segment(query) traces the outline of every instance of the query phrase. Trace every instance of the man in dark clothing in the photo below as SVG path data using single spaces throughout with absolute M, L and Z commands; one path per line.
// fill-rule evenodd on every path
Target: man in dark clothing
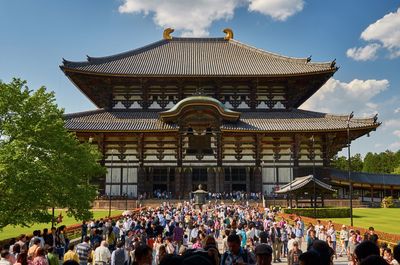
M 262 243 L 258 245 L 257 245 L 255 249 L 256 259 L 257 265 L 271 265 L 272 259 L 272 249 L 268 244 Z
M 380 255 L 380 251 L 378 246 L 374 243 L 371 241 L 367 240 L 362 242 L 358 245 L 357 246 L 354 251 L 354 255 L 355 259 L 359 262 L 361 262 L 369 256 L 372 255 Z
M 116 250 L 113 251 L 111 258 L 111 265 L 127 265 L 129 260 L 129 257 L 127 252 L 124 248 L 124 245 L 122 241 L 118 241 L 116 247 L 117 247 Z
M 87 234 L 88 225 L 87 225 L 86 221 L 84 221 L 82 222 L 81 231 L 81 240 L 80 242 L 82 243 Z
M 54 227 L 51 228 L 51 233 L 45 233 L 45 230 L 44 233 L 44 238 L 45 244 L 53 247 L 55 246 L 55 240 L 56 228 Z
M 368 240 L 371 241 L 377 245 L 378 245 L 378 236 L 375 232 L 373 227 L 369 227 L 369 231 Z
M 245 264 L 252 265 L 256 263 L 254 255 L 250 252 L 248 250 L 244 249 L 240 246 L 241 242 L 240 238 L 237 234 L 232 234 L 228 236 L 228 246 L 229 250 L 224 253 L 221 260 L 221 265 L 228 265 L 241 264 L 239 263 Z

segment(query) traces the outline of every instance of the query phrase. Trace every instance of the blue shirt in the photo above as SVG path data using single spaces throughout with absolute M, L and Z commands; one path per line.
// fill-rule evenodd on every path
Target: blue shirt
M 298 228 L 297 229 L 296 227 L 295 232 L 296 237 L 300 238 L 303 237 L 303 230 Z

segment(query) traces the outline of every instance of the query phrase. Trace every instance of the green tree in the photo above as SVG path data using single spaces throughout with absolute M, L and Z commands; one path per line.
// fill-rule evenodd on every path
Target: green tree
M 346 157 L 344 156 L 334 156 L 331 162 L 332 167 L 338 169 L 343 170 L 347 170 L 348 166 L 348 161 Z
M 363 172 L 373 173 L 377 173 L 379 169 L 378 166 L 378 161 L 376 153 L 368 152 L 365 157 L 364 159 Z
M 332 159 L 331 163 L 334 168 L 347 171 L 348 169 L 348 158 L 344 156 L 339 156 L 341 157 L 336 156 Z M 363 167 L 363 161 L 361 155 L 358 153 L 351 157 L 351 167 L 352 171 L 362 171 Z
M 90 184 L 92 179 L 106 172 L 97 162 L 101 156 L 98 151 L 87 143 L 81 144 L 76 137 L 64 128 L 63 110 L 59 109 L 55 103 L 54 93 L 49 93 L 42 87 L 33 92 L 26 86 L 26 82 L 15 78 L 10 84 L 0 82 L 0 228 L 10 224 L 15 225 L 27 225 L 37 222 L 50 222 L 52 217 L 47 210 L 53 207 L 67 209 L 67 214 L 79 219 L 85 219 L 90 218 L 91 214 L 89 210 L 96 195 L 96 187 Z

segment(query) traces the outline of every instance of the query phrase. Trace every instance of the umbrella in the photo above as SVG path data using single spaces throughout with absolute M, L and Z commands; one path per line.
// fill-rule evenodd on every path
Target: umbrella
M 125 216 L 129 216 L 133 214 L 131 210 L 127 210 L 123 212 L 122 215 Z

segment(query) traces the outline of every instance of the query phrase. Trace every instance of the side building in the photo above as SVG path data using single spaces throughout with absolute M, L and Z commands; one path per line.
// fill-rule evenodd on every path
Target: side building
M 140 48 L 119 54 L 100 58 L 89 57 L 83 62 L 64 61 L 60 67 L 65 74 L 99 109 L 65 115 L 65 126 L 83 141 L 91 141 L 98 146 L 103 155 L 101 163 L 109 169 L 107 175 L 100 179 L 100 194 L 135 197 L 139 194 L 152 194 L 156 190 L 171 192 L 175 197 L 185 197 L 201 183 L 211 192 L 230 192 L 234 191 L 261 192 L 269 195 L 280 186 L 299 176 L 304 176 L 314 172 L 321 179 L 329 179 L 329 159 L 347 145 L 349 131 L 350 140 L 354 140 L 376 129 L 379 125 L 375 117 L 361 119 L 297 109 L 339 70 L 334 61 L 323 63 L 310 62 L 310 58 L 294 58 L 283 56 L 252 47 L 233 39 L 233 33 L 229 30 L 225 38 L 180 38 L 171 36 L 165 30 L 164 39 Z

